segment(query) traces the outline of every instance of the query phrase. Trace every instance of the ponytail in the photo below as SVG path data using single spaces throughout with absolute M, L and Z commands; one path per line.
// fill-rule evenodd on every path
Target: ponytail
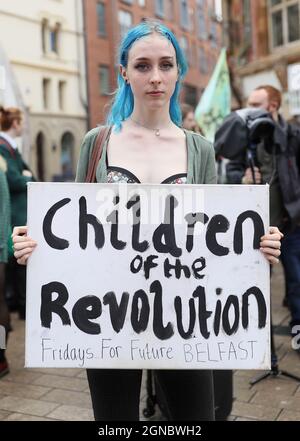
M 12 107 L 6 109 L 2 106 L 0 106 L 0 126 L 1 130 L 6 131 L 8 131 L 12 126 L 14 121 L 16 120 L 21 121 L 22 117 L 22 113 L 20 109 Z

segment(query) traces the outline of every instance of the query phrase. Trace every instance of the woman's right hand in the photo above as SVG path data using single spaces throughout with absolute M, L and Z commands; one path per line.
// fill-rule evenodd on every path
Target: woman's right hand
M 26 265 L 28 259 L 31 255 L 37 244 L 34 240 L 27 236 L 27 230 L 28 230 L 27 226 L 21 226 L 19 227 L 15 227 L 13 230 L 12 238 L 14 246 L 14 255 L 18 263 L 22 265 Z

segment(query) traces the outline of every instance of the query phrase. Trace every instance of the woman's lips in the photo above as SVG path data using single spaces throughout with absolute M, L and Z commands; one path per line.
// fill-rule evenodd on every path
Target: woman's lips
M 160 96 L 165 92 L 159 91 L 154 91 L 146 93 L 151 96 Z

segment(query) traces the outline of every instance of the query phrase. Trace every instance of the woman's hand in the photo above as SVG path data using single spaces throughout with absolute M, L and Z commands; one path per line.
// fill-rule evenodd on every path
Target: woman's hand
M 269 230 L 269 234 L 267 234 L 261 237 L 260 248 L 260 249 L 264 254 L 268 261 L 272 264 L 278 263 L 279 261 L 278 257 L 280 256 L 281 252 L 280 250 L 281 246 L 281 240 L 283 237 L 283 235 L 277 227 L 270 227 Z
M 37 244 L 37 243 L 27 236 L 27 226 L 23 226 L 19 227 L 14 227 L 12 236 L 14 247 L 14 255 L 18 263 L 22 265 L 26 265 L 28 259 L 31 255 Z
M 32 173 L 28 170 L 23 170 L 22 175 L 26 177 L 32 177 Z

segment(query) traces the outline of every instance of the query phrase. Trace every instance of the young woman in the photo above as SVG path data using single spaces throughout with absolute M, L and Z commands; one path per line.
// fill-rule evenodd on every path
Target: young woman
M 197 134 L 181 129 L 181 115 L 178 99 L 180 83 L 187 69 L 183 54 L 174 35 L 164 25 L 151 22 L 144 22 L 130 30 L 123 40 L 120 48 L 118 89 L 106 124 L 114 126 L 105 144 L 96 172 L 96 182 L 188 183 L 203 184 L 211 184 L 216 182 L 214 151 L 210 143 Z M 157 370 L 156 376 L 166 398 L 170 419 L 175 420 L 214 420 L 214 405 L 212 372 L 204 370 Z M 139 420 L 139 405 L 142 370 L 88 369 L 88 377 L 94 410 L 95 420 Z M 25 264 L 36 244 L 33 240 L 26 236 L 26 226 L 14 230 L 13 236 L 16 256 L 19 263 Z M 77 171 L 77 182 L 85 182 L 90 157 L 99 128 L 90 131 L 86 136 L 83 143 Z M 266 256 L 272 262 L 276 262 L 280 252 L 280 232 L 274 227 L 271 232 L 262 238 L 261 245 Z
M 0 154 L 7 163 L 7 170 L 6 174 L 10 194 L 11 208 L 11 219 L 12 227 L 25 224 L 27 215 L 27 182 L 34 180 L 31 172 L 21 156 L 15 139 L 22 135 L 23 128 L 22 113 L 20 109 L 12 107 L 8 108 L 0 107 Z M 8 263 L 6 284 L 8 293 L 8 303 L 11 310 L 18 310 L 20 319 L 25 319 L 26 287 L 26 273 L 25 268 L 19 266 L 16 262 L 12 255 Z

